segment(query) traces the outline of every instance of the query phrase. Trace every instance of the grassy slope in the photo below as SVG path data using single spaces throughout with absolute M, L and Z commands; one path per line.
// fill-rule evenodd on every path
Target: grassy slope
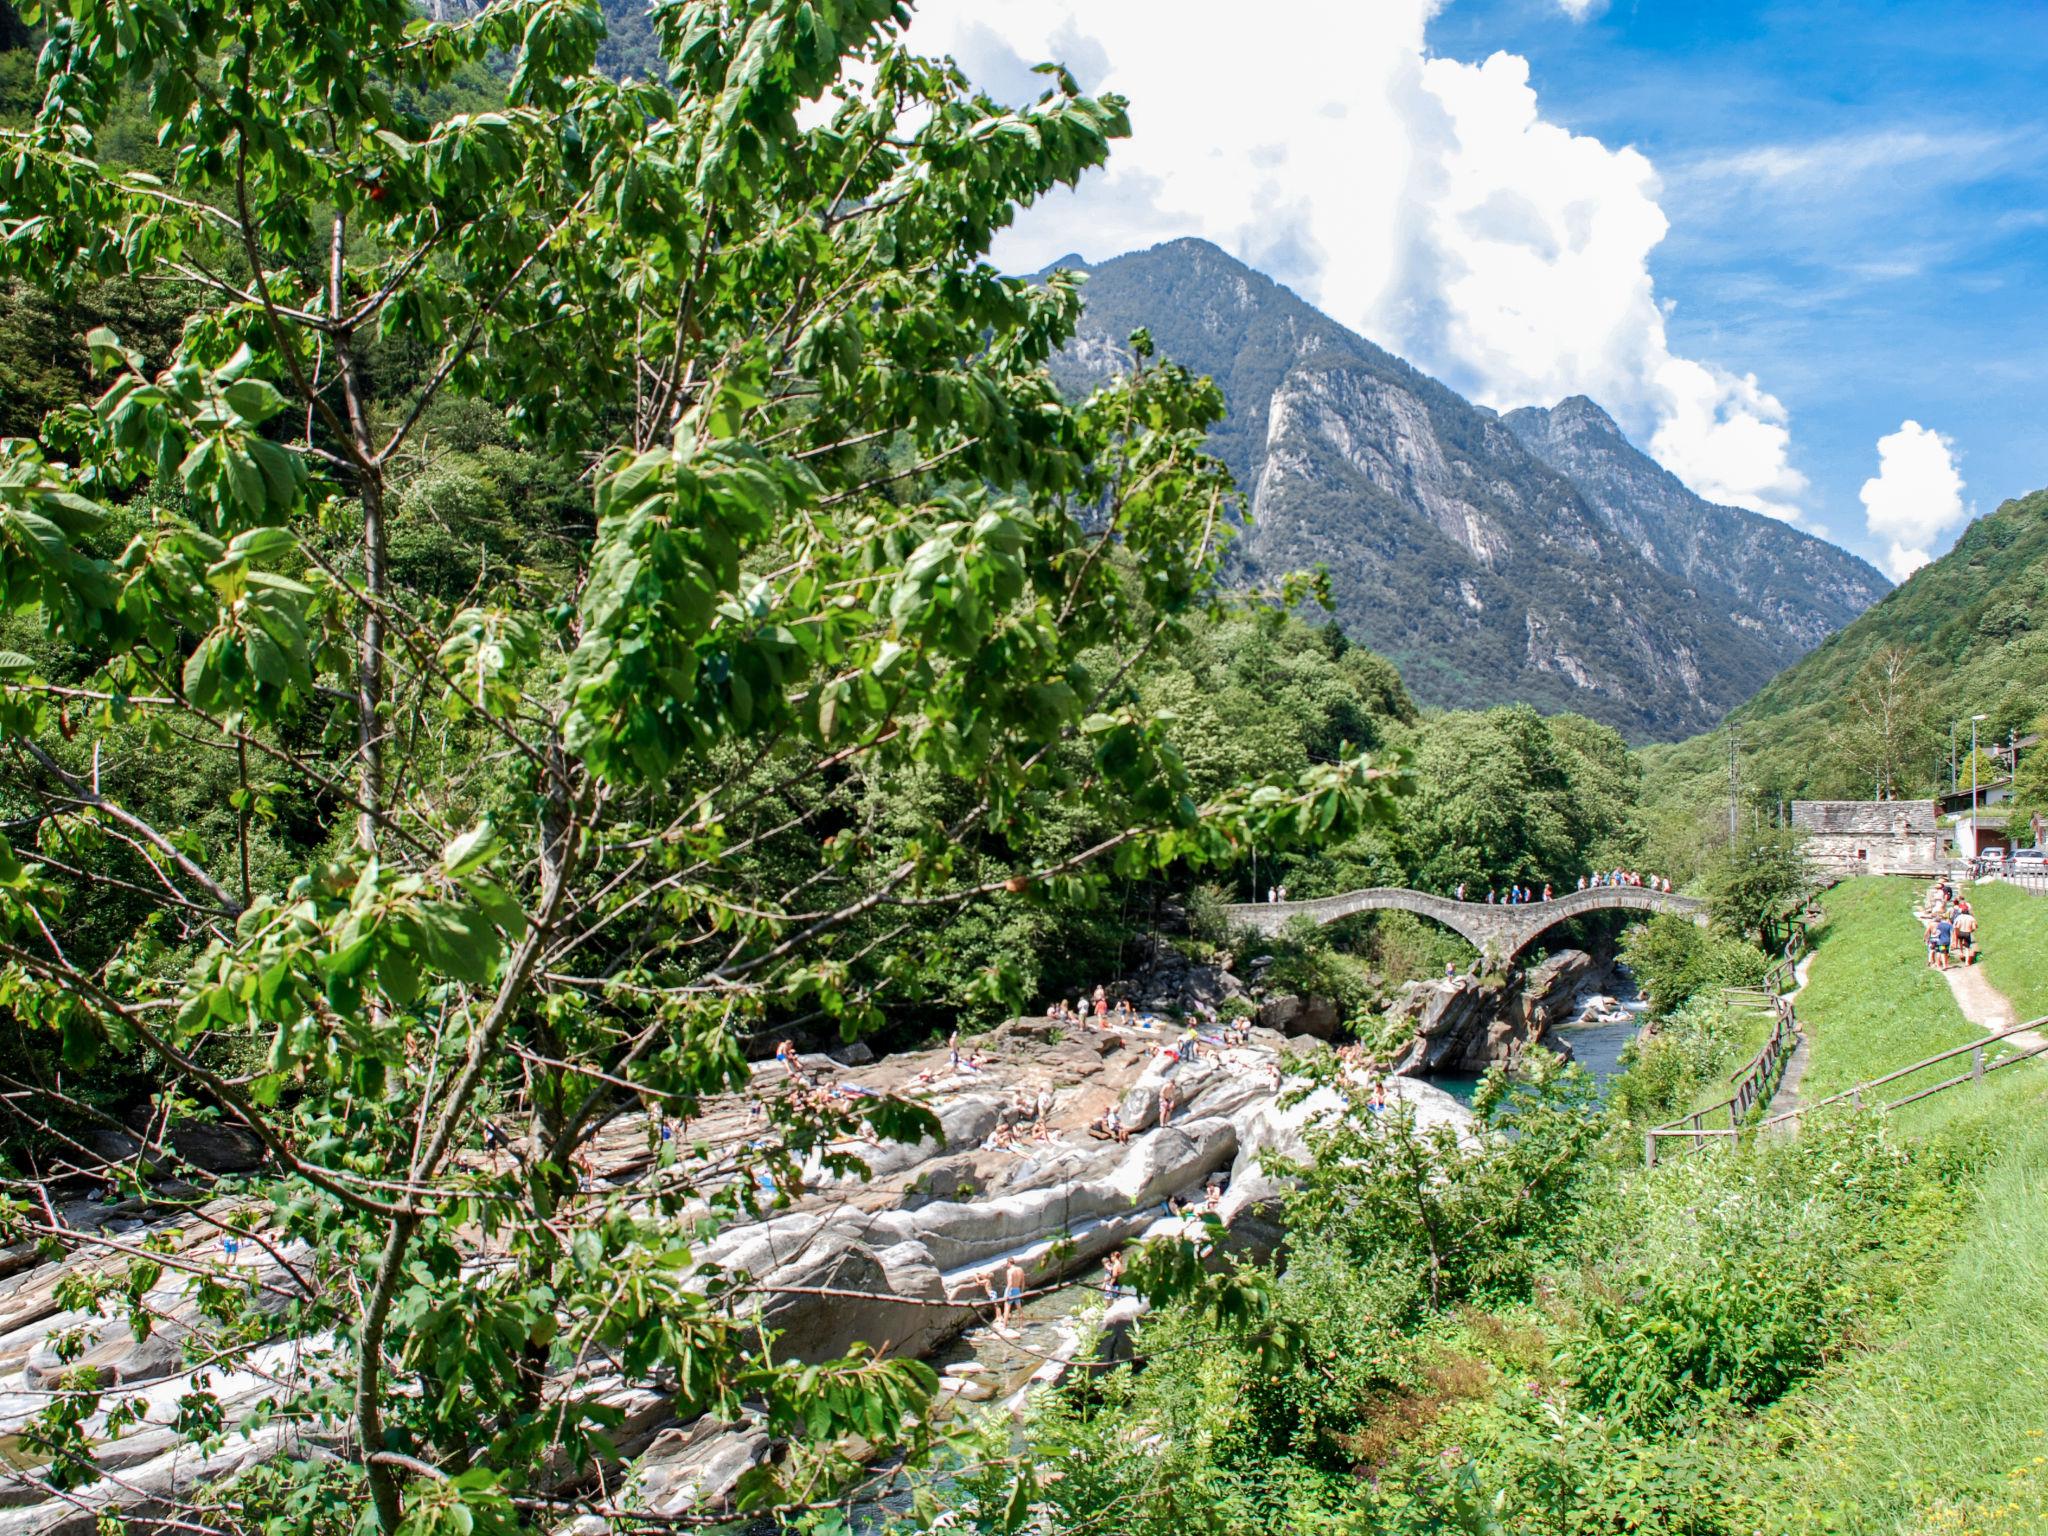
M 2048 1193 L 2048 1145 L 2034 1131 L 2048 1103 L 2048 1074 L 2024 1065 L 2000 1074 L 1984 1091 L 1960 1088 L 1912 1107 L 1897 1120 L 1908 1133 L 1962 1138 L 1982 1160 L 1981 1199 L 1927 1277 L 1918 1299 L 1886 1337 L 1780 1407 L 1756 1443 L 1771 1450 L 1755 1469 L 1782 1531 L 1809 1536 L 1928 1536 L 1944 1532 L 2005 1536 L 2048 1530 L 2048 1417 L 2041 1408 L 2048 1377 Z M 1917 929 L 1906 916 L 1915 888 L 1906 881 L 1866 880 L 1830 892 L 1831 925 L 1801 1005 L 1813 1034 L 1812 1095 L 1969 1038 L 1977 1032 L 1955 1011 L 1944 982 L 1925 970 Z M 1987 903 L 1987 924 L 2048 934 L 2048 899 L 2016 914 L 1995 898 Z M 2007 974 L 2023 969 L 2028 945 L 2013 942 Z
M 1975 884 L 1968 894 L 1980 921 L 1982 965 L 1989 980 L 2012 1001 L 2023 1021 L 2048 1015 L 2048 897 L 1994 881 Z
M 1925 883 L 1904 879 L 1865 878 L 1846 882 L 1823 897 L 1829 920 L 1818 937 L 1816 958 L 1797 1008 L 1810 1040 L 1811 1057 L 1801 1096 L 1809 1104 L 1949 1048 L 1983 1038 L 1957 1008 L 1946 982 L 1927 966 L 1921 930 L 1911 913 Z M 1961 1069 L 1953 1063 L 1909 1078 L 1887 1089 L 1893 1100 Z M 1952 1104 L 1910 1106 L 1900 1117 L 1909 1130 L 1953 1113 Z

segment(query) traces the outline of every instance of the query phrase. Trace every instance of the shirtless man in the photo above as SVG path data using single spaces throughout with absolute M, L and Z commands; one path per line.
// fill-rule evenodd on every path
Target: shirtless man
M 1027 1276 L 1021 1265 L 1013 1256 L 1006 1265 L 1003 1278 L 1004 1289 L 996 1312 L 995 1325 L 1000 1331 L 1007 1328 L 1021 1299 Z

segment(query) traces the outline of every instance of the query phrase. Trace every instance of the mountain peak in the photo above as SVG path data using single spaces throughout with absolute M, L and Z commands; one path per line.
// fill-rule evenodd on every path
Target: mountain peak
M 1631 445 L 1607 411 L 1583 395 L 1501 416 L 1481 409 L 1205 239 L 1181 238 L 1091 265 L 1078 337 L 1052 365 L 1063 389 L 1082 395 L 1120 362 L 1123 338 L 1145 326 L 1163 356 L 1219 383 L 1229 406 L 1208 445 L 1230 468 L 1254 515 L 1232 558 L 1245 575 L 1326 566 L 1339 616 L 1354 635 L 1397 663 L 1419 700 L 1450 708 L 1518 700 L 1591 714 L 1640 739 L 1699 731 L 1887 590 L 1881 577 L 1857 559 L 1777 522 L 1703 502 Z
M 1595 401 L 1581 393 L 1566 397 L 1550 410 L 1552 420 L 1594 427 L 1618 436 L 1622 435 L 1619 427 L 1611 415 Z
M 1502 419 L 1520 436 L 1526 440 L 1594 432 L 1624 440 L 1625 436 L 1614 419 L 1603 407 L 1586 395 L 1574 394 L 1562 399 L 1553 407 L 1528 406 L 1505 412 Z

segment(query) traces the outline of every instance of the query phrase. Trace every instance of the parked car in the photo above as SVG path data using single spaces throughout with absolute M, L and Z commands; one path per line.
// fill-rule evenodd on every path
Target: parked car
M 2014 873 L 2042 874 L 2048 872 L 2048 849 L 2038 848 L 2013 849 L 2009 857 L 2010 866 Z

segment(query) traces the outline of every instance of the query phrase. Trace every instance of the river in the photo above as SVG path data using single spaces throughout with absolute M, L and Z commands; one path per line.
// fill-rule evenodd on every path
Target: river
M 1590 1072 L 1602 1086 L 1622 1070 L 1622 1053 L 1641 1028 L 1647 1005 L 1624 965 L 1617 963 L 1610 973 L 1577 995 L 1574 1016 L 1557 1024 L 1553 1034 L 1559 1042 L 1570 1045 L 1573 1059 Z M 1469 1074 L 1448 1074 L 1427 1079 L 1469 1106 L 1480 1078 Z

